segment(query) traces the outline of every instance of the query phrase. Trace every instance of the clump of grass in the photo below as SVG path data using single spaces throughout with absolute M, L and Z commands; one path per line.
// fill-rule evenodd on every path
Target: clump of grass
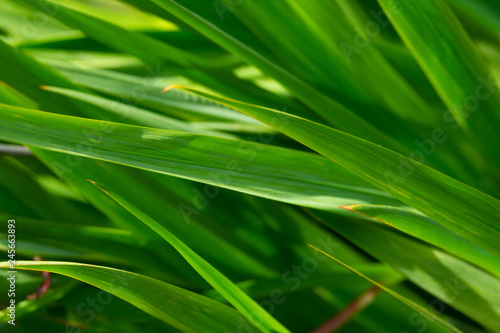
M 14 321 L 18 332 L 360 332 L 500 332 L 499 162 L 500 94 L 496 82 L 500 73 L 498 42 L 500 7 L 487 1 L 398 1 L 394 0 L 340 1 L 162 0 L 84 1 L 20 0 L 0 3 L 0 201 L 2 272 L 15 271 L 15 296 L 1 302 L 0 323 L 9 330 Z M 10 281 L 3 278 L 2 289 L 13 289 Z

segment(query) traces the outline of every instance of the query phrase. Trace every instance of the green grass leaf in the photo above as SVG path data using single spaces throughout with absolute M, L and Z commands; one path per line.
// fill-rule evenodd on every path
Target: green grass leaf
M 497 241 L 500 236 L 500 228 L 496 222 L 497 218 L 500 214 L 500 201 L 422 164 L 383 147 L 323 125 L 285 113 L 216 96 L 187 88 L 181 87 L 182 89 L 231 107 L 255 118 L 311 148 L 316 151 L 410 206 L 417 209 L 434 220 L 463 237 L 491 252 L 496 256 L 500 256 L 500 249 Z
M 165 115 L 158 114 L 147 110 L 123 103 L 87 93 L 69 89 L 47 86 L 42 89 L 53 92 L 81 101 L 85 102 L 121 116 L 122 118 L 130 121 L 134 124 L 140 125 L 148 127 L 159 128 L 191 133 L 196 133 L 221 137 L 232 138 L 236 137 L 222 132 L 205 130 L 201 128 L 197 128 L 183 121 L 171 118 Z
M 80 30 L 88 36 L 105 45 L 127 54 L 132 54 L 154 68 L 159 66 L 163 69 L 182 75 L 229 96 L 243 99 L 248 98 L 254 102 L 266 102 L 280 100 L 273 95 L 249 82 L 239 79 L 230 71 L 222 71 L 214 66 L 207 60 L 201 57 L 137 32 L 131 31 L 87 14 L 80 10 L 58 2 L 57 19 L 68 25 Z M 43 0 L 38 1 L 28 0 L 21 0 L 26 4 L 41 10 L 48 7 L 54 6 L 55 2 Z
M 490 272 L 500 278 L 500 259 L 474 244 L 460 237 L 450 230 L 437 223 L 424 215 L 418 212 L 402 208 L 394 207 L 359 204 L 345 207 L 355 213 L 366 216 L 389 225 L 410 235 L 428 242 Z
M 157 233 L 177 250 L 202 277 L 209 283 L 251 322 L 265 332 L 289 332 L 289 331 L 226 277 L 206 261 L 187 246 L 168 230 L 132 205 L 115 193 L 91 181 L 97 187 L 103 191 Z
M 17 269 L 43 271 L 64 275 L 84 282 L 99 288 L 132 304 L 143 311 L 165 322 L 182 331 L 197 333 L 201 331 L 211 332 L 232 331 L 238 329 L 239 325 L 250 326 L 239 313 L 225 305 L 208 298 L 161 281 L 145 276 L 117 269 L 87 264 L 62 262 L 24 261 L 19 261 L 15 263 Z M 0 268 L 8 268 L 8 262 L 1 262 Z
M 427 291 L 444 303 L 460 311 L 493 331 L 497 331 L 497 324 L 500 319 L 500 280 L 478 268 L 452 255 L 414 239 L 402 235 L 382 225 L 358 220 L 353 220 L 348 223 L 339 219 L 333 218 L 327 213 L 319 211 L 313 212 L 325 223 L 345 237 L 370 253 L 379 260 L 397 270 L 415 284 Z
M 338 206 L 359 202 L 378 204 L 399 205 L 398 201 L 381 191 L 374 189 L 363 181 L 324 158 L 314 154 L 244 141 L 233 140 L 208 136 L 105 122 L 64 116 L 2 105 L 0 115 L 2 132 L 0 138 L 28 145 L 61 152 L 66 152 L 99 159 L 202 182 L 289 203 L 335 211 L 341 211 Z M 45 134 L 34 130 L 43 124 L 46 130 Z M 50 127 L 52 134 L 48 136 Z
M 291 73 L 277 62 L 261 44 L 243 26 L 233 30 L 223 23 L 213 10 L 213 5 L 208 3 L 201 5 L 192 0 L 181 3 L 176 1 L 156 0 L 154 2 L 204 34 L 215 42 L 258 68 L 281 83 L 315 112 L 316 116 L 320 116 L 325 121 L 346 131 L 391 147 L 395 149 L 405 150 L 399 143 L 352 111 Z

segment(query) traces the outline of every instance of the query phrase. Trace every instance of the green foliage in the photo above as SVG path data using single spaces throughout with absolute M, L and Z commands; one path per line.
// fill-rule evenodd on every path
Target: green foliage
M 1 294 L 9 294 L 11 270 L 16 269 L 16 332 L 375 332 L 500 332 L 500 194 L 499 107 L 500 51 L 498 47 L 500 6 L 485 0 L 367 0 L 363 1 L 145 0 L 97 1 L 7 0 L 0 2 L 0 204 Z M 0 328 L 10 331 L 12 295 L 1 298 Z

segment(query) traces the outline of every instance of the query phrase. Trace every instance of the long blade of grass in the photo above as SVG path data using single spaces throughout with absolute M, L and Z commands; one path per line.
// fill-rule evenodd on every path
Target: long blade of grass
M 165 322 L 182 331 L 197 333 L 204 331 L 216 333 L 227 330 L 234 331 L 241 325 L 251 326 L 241 315 L 232 308 L 208 298 L 161 281 L 145 276 L 117 269 L 87 264 L 65 262 L 17 261 L 15 269 L 43 271 L 64 275 L 82 281 L 99 288 L 130 303 L 149 314 Z M 8 262 L 1 262 L 0 267 L 4 269 L 9 267 Z
M 498 244 L 500 237 L 500 226 L 496 222 L 500 212 L 500 201 L 424 165 L 414 160 L 372 143 L 323 125 L 285 113 L 216 96 L 186 88 L 179 88 L 213 100 L 238 110 L 263 122 L 309 147 L 392 195 L 408 205 L 417 209 L 437 222 L 495 255 L 500 257 L 500 248 Z
M 328 210 L 341 211 L 337 206 L 350 204 L 352 201 L 377 204 L 400 205 L 397 200 L 379 190 L 373 189 L 363 181 L 324 158 L 314 154 L 244 141 L 239 141 L 195 134 L 140 127 L 65 116 L 8 106 L 0 105 L 1 132 L 0 138 L 32 146 L 90 157 L 202 182 L 281 201 Z M 98 135 L 85 135 L 85 133 L 94 133 L 96 128 L 107 129 Z M 35 129 L 43 125 L 45 132 L 41 133 Z
M 107 194 L 122 206 L 157 233 L 177 250 L 204 279 L 208 282 L 238 310 L 249 320 L 256 326 L 265 332 L 289 332 L 289 331 L 226 277 L 206 261 L 187 246 L 168 230 L 132 205 L 117 194 L 105 188 L 101 185 L 91 181 L 94 185 Z

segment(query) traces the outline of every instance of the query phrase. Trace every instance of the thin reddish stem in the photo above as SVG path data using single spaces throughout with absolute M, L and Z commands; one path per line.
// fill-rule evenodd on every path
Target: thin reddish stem
M 374 286 L 359 296 L 353 301 L 345 308 L 331 319 L 310 333 L 328 333 L 332 332 L 336 330 L 348 322 L 352 317 L 365 308 L 373 302 L 376 296 L 381 290 L 378 286 Z
M 38 273 L 40 273 L 44 279 L 44 283 L 39 287 L 35 293 L 31 294 L 26 297 L 28 300 L 32 300 L 38 298 L 47 292 L 50 286 L 51 282 L 51 278 L 50 273 L 45 271 L 42 271 Z M 37 256 L 33 258 L 36 261 L 41 261 L 40 257 Z

